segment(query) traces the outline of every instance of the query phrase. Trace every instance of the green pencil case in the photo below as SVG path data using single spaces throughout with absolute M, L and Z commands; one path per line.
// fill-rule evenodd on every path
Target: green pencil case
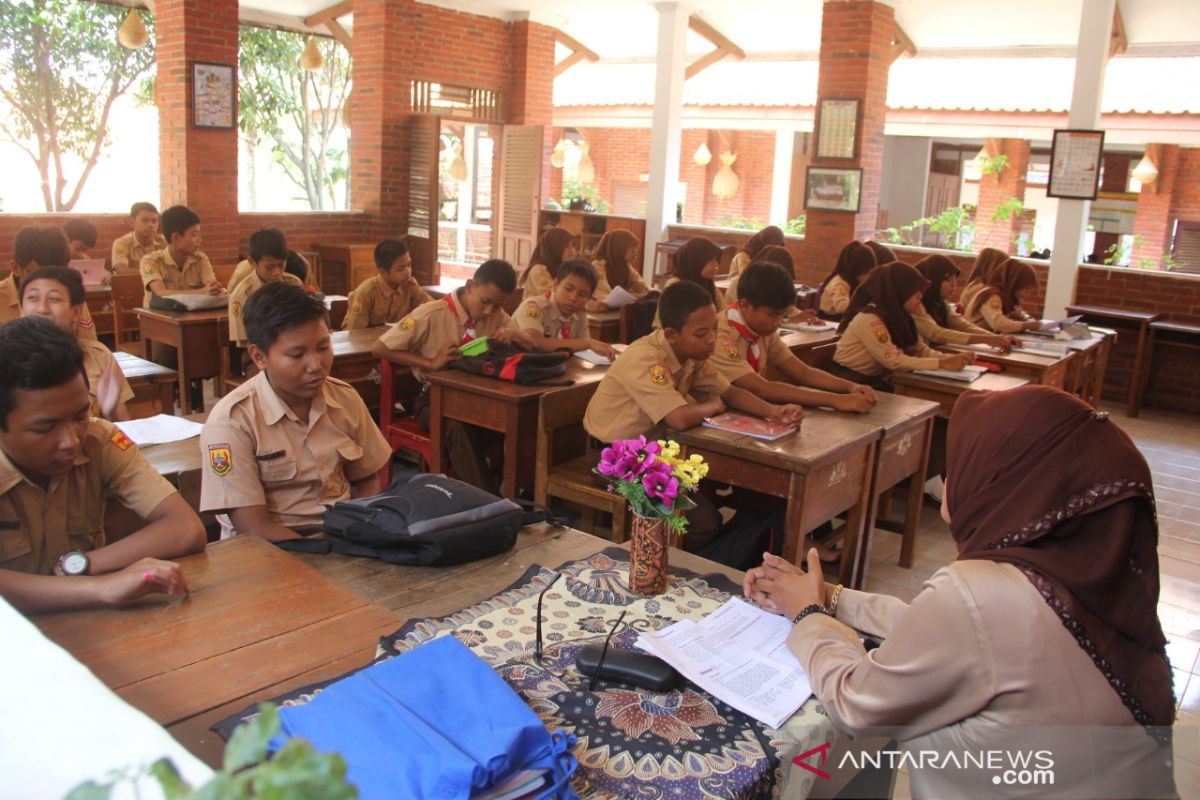
M 489 337 L 479 337 L 460 347 L 460 353 L 464 356 L 476 356 L 485 354 L 488 350 L 489 342 Z

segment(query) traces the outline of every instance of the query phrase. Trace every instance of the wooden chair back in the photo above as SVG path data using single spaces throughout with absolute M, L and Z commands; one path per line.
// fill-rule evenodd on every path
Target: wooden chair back
M 137 316 L 132 310 L 143 305 L 144 299 L 144 287 L 140 273 L 114 274 L 111 280 L 114 326 L 114 346 L 140 356 L 143 347 L 139 340 L 140 334 Z
M 415 389 L 415 379 L 407 368 L 395 365 L 387 359 L 380 359 L 380 397 L 379 426 L 393 452 L 400 449 L 415 453 L 420 457 L 423 467 L 427 468 L 431 458 L 431 442 L 428 435 L 411 415 L 398 416 L 394 410 L 398 398 L 408 399 L 409 391 L 397 392 L 397 379 L 402 382 L 407 379 Z M 384 485 L 390 484 L 391 458 L 380 473 Z
M 587 407 L 600 383 L 595 381 L 545 393 L 539 398 L 539 415 L 535 467 L 535 502 L 545 504 L 547 482 L 552 468 L 562 463 L 586 454 L 588 438 L 582 423 Z
M 643 299 L 628 304 L 622 307 L 620 313 L 619 339 L 621 343 L 629 344 L 653 331 L 653 324 L 657 313 L 658 299 L 657 296 Z

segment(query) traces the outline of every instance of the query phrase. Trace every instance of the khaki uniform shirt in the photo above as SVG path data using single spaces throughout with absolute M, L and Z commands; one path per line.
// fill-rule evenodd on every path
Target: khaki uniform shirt
M 688 404 L 687 396 L 695 391 L 706 397 L 723 395 L 729 388 L 731 383 L 707 360 L 680 363 L 662 331 L 656 331 L 634 342 L 622 353 L 608 370 L 588 405 L 583 424 L 590 435 L 604 442 L 633 438 L 644 434 L 673 410 Z
M 847 281 L 839 275 L 834 275 L 822 290 L 819 307 L 822 312 L 829 315 L 840 315 L 844 313 L 850 302 L 852 291 Z
M 11 275 L 0 282 L 0 324 L 20 317 L 20 297 L 15 276 Z M 98 342 L 98 337 L 96 333 L 94 320 L 86 303 L 81 310 L 81 315 L 77 323 L 76 334 L 81 344 L 87 341 Z
M 140 267 L 143 283 L 146 288 L 144 303 L 148 308 L 152 292 L 148 288 L 153 281 L 161 280 L 169 290 L 195 290 L 216 279 L 214 270 L 206 254 L 198 252 L 188 257 L 181 268 L 171 256 L 169 249 L 165 248 L 143 257 Z
M 971 335 L 991 335 L 991 332 L 970 323 L 955 310 L 952 304 L 947 303 L 947 326 L 942 328 L 925 309 L 923 305 L 912 315 L 917 326 L 917 330 L 921 337 L 934 345 L 943 344 L 952 344 L 965 345 L 969 343 Z
M 597 284 L 592 299 L 598 302 L 605 302 L 608 296 L 614 288 L 608 282 L 606 270 L 606 263 L 602 258 L 591 262 L 597 274 Z M 631 266 L 629 270 L 629 286 L 624 290 L 638 298 L 644 297 L 651 290 L 646 286 L 639 269 Z
M 553 296 L 552 291 L 544 294 L 525 299 L 514 317 L 515 326 L 521 330 L 539 330 L 546 338 L 565 339 L 579 339 L 588 338 L 588 321 L 586 309 L 582 308 L 569 317 L 565 317 Z
M 968 322 L 979 325 L 997 333 L 1008 334 L 1021 332 L 1024 326 L 1022 321 L 1006 315 L 1003 310 L 1003 302 L 999 296 L 994 295 L 985 300 Z
M 529 268 L 521 287 L 524 293 L 523 298 L 539 295 L 553 288 L 554 280 L 551 276 L 547 267 L 542 264 L 534 264 Z
M 273 389 L 263 371 L 222 398 L 213 409 L 200 436 L 202 467 L 201 511 L 221 511 L 265 505 L 272 520 L 286 527 L 321 525 L 326 505 L 351 497 L 351 484 L 377 473 L 391 456 L 391 450 L 356 391 L 348 383 L 329 377 L 313 402 L 307 423 L 302 422 Z M 223 520 L 223 538 L 240 533 Z
M 231 295 L 236 287 L 244 280 L 251 275 L 255 273 L 255 265 L 248 259 L 243 259 L 237 264 L 226 288 Z
M 878 315 L 867 312 L 858 312 L 839 339 L 833 359 L 839 364 L 866 376 L 881 376 L 895 370 L 938 369 L 940 354 L 928 346 L 924 339 L 919 338 L 911 353 L 906 353 L 891 341 L 889 332 L 884 322 Z
M 765 377 L 769 366 L 776 366 L 791 357 L 792 353 L 777 332 L 759 337 L 754 344 L 731 325 L 730 319 L 745 324 L 737 310 L 731 307 L 718 314 L 717 340 L 714 352 L 709 361 L 731 383 L 754 371 L 749 356 L 752 346 L 757 348 L 758 374 Z
M 378 275 L 361 283 L 351 294 L 348 300 L 348 309 L 343 325 L 344 330 L 350 330 L 395 324 L 417 307 L 433 300 L 420 286 L 415 279 L 411 278 L 396 289 L 392 289 L 382 277 Z
M 97 389 L 103 376 L 108 373 L 114 373 L 121 383 L 120 399 L 121 403 L 127 403 L 134 398 L 134 393 L 115 358 L 106 345 L 98 341 L 83 340 L 79 342 L 84 354 L 84 365 L 88 383 L 88 392 L 92 402 L 91 415 L 100 417 L 100 411 L 97 400 Z
M 729 272 L 729 276 L 737 276 L 747 268 L 752 263 L 751 256 L 746 251 L 740 250 L 734 256 L 731 261 Z
M 108 498 L 116 499 L 143 518 L 148 517 L 160 503 L 177 491 L 148 465 L 135 444 L 110 422 L 93 417 L 89 422 L 80 451 L 69 473 L 51 480 L 46 490 L 29 480 L 4 452 L 0 450 L 0 569 L 48 575 L 63 553 L 76 549 L 86 551 L 105 545 L 103 524 Z
M 243 313 L 244 305 L 251 295 L 265 284 L 256 272 L 252 273 L 236 285 L 238 286 L 229 292 L 228 317 L 230 342 L 246 347 L 246 334 Z M 292 274 L 284 272 L 280 280 L 281 282 L 303 287 L 303 283 Z
M 516 328 L 510 316 L 499 308 L 483 319 L 475 320 L 468 318 L 462 304 L 461 289 L 435 301 L 419 306 L 382 335 L 379 339 L 388 349 L 413 353 L 424 358 L 433 358 L 448 345 L 463 343 L 464 338 L 471 339 L 493 335 L 504 328 Z M 415 367 L 412 371 L 419 381 L 425 382 L 425 372 Z
M 131 231 L 113 241 L 112 249 L 111 266 L 114 273 L 130 273 L 138 271 L 143 257 L 157 251 L 166 249 L 167 243 L 162 235 L 156 233 L 150 244 L 144 245 L 138 240 L 135 232 Z
M 714 287 L 716 299 L 714 303 L 715 310 L 719 313 L 725 309 L 728 305 L 724 293 L 720 287 Z M 658 330 L 662 329 L 661 320 L 657 310 L 653 322 L 653 329 Z M 671 277 L 664 286 L 664 290 L 672 285 L 681 281 L 680 277 Z

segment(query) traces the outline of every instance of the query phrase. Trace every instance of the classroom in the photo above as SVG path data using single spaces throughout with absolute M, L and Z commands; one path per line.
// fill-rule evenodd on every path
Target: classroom
M 1200 81 L 1200 6 L 1189 0 L 669 0 L 11 0 L 0 20 L 0 348 L 0 682 L 0 797 L 635 798 L 1183 798 L 1200 796 Z

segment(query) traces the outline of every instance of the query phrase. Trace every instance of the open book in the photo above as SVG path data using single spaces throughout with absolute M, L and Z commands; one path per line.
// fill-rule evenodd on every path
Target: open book
M 914 374 L 922 375 L 969 383 L 974 381 L 988 371 L 985 367 L 971 365 L 967 365 L 961 370 L 933 369 L 920 369 L 914 370 Z
M 610 292 L 604 300 L 605 304 L 612 310 L 616 310 L 637 300 L 637 298 L 620 286 L 616 286 Z
M 769 441 L 778 439 L 797 430 L 798 426 L 793 423 L 776 423 L 760 418 L 734 412 L 727 412 L 718 416 L 706 418 L 702 426 L 749 436 L 755 438 Z

